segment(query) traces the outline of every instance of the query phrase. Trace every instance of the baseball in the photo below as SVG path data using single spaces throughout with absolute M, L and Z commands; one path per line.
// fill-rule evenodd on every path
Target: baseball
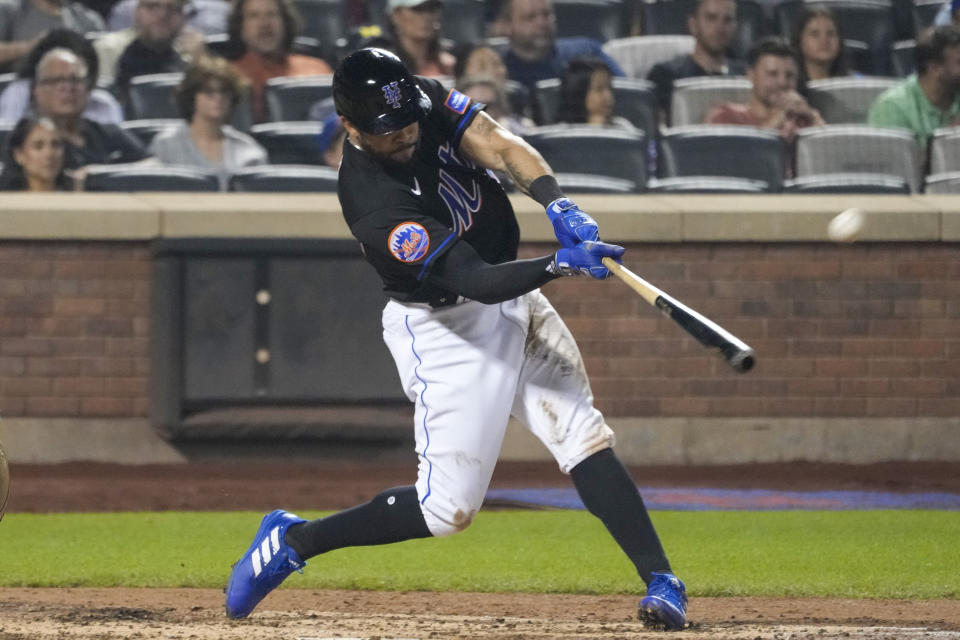
M 864 225 L 866 214 L 861 208 L 848 208 L 833 218 L 829 223 L 827 229 L 827 234 L 830 239 L 835 242 L 852 242 L 858 237 Z

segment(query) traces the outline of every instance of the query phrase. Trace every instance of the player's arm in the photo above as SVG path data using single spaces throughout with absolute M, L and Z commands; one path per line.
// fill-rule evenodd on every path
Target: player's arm
M 465 131 L 460 143 L 460 150 L 483 167 L 506 172 L 521 190 L 544 206 L 547 214 L 553 225 L 556 237 L 563 247 L 569 248 L 583 241 L 599 241 L 597 223 L 572 201 L 564 196 L 548 164 L 536 150 L 520 137 L 504 128 L 484 112 L 479 112 Z
M 487 304 L 494 304 L 517 297 L 534 289 L 559 276 L 586 275 L 599 279 L 609 277 L 609 271 L 602 264 L 602 257 L 612 257 L 618 261 L 623 252 L 623 247 L 599 242 L 584 242 L 571 249 L 561 249 L 555 254 L 534 259 L 520 260 L 493 265 L 484 261 L 472 246 L 465 242 L 457 242 L 435 264 L 427 277 L 428 281 L 456 294 Z

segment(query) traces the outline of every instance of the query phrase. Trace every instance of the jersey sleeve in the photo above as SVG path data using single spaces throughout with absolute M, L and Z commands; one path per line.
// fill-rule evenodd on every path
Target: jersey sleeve
M 422 282 L 440 256 L 447 252 L 458 240 L 458 236 L 436 219 L 422 214 L 415 206 L 401 205 L 369 212 L 352 223 L 351 230 L 354 235 L 363 245 L 368 259 L 376 266 L 381 266 L 393 273 L 404 273 Z
M 431 120 L 441 126 L 454 148 L 458 148 L 464 132 L 476 116 L 487 105 L 475 101 L 465 94 L 454 88 L 447 89 L 437 80 L 431 78 L 417 77 L 421 87 L 431 100 L 433 106 L 430 116 Z

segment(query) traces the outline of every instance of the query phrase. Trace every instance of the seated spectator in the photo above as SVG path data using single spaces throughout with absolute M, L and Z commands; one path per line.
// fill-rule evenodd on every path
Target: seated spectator
M 510 79 L 525 85 L 532 91 L 536 82 L 543 79 L 560 77 L 568 62 L 577 57 L 596 57 L 602 59 L 616 76 L 626 75 L 617 63 L 603 52 L 601 42 L 588 38 L 556 38 L 556 19 L 552 0 L 506 0 L 503 7 L 502 24 L 507 36 L 508 44 L 502 55 Z
M 234 0 L 228 22 L 228 31 L 232 47 L 244 53 L 232 63 L 251 82 L 252 108 L 255 123 L 267 120 L 265 88 L 268 79 L 276 77 L 332 74 L 332 68 L 322 59 L 291 53 L 291 49 L 299 28 L 298 21 L 289 0 Z
M 37 63 L 48 51 L 58 48 L 62 48 L 72 51 L 86 62 L 89 73 L 90 97 L 83 115 L 90 120 L 107 124 L 118 124 L 124 120 L 123 111 L 118 101 L 109 91 L 95 86 L 98 76 L 98 57 L 92 45 L 83 35 L 67 29 L 57 28 L 46 33 L 23 61 L 17 79 L 6 86 L 0 94 L 0 120 L 17 121 L 26 113 L 30 106 L 31 94 L 31 85 L 36 73 Z
M 952 24 L 954 26 L 960 28 L 960 0 L 946 0 L 934 18 L 933 26 L 938 27 Z
M 71 190 L 73 186 L 72 181 L 64 171 L 64 144 L 55 124 L 49 119 L 30 116 L 20 120 L 9 134 L 3 156 L 3 169 L 0 173 L 0 190 L 9 191 L 28 191 L 45 192 Z
M 148 155 L 142 144 L 133 136 L 116 125 L 99 123 L 82 116 L 90 98 L 91 83 L 86 62 L 70 50 L 59 48 L 47 52 L 38 63 L 32 89 L 34 106 L 37 115 L 48 118 L 55 123 L 65 142 L 65 168 L 78 169 L 93 164 L 129 163 L 147 159 Z M 82 183 L 82 172 L 79 176 Z
M 339 168 L 343 152 L 343 145 L 347 134 L 340 118 L 333 108 L 332 98 L 325 116 L 315 118 L 323 123 L 323 128 L 317 139 L 319 153 L 321 154 L 325 165 L 334 168 Z M 319 116 L 319 102 L 313 106 L 317 109 L 310 114 Z
M 851 74 L 847 58 L 847 54 L 837 21 L 831 10 L 823 6 L 813 6 L 807 8 L 796 26 L 792 44 L 799 53 L 801 58 L 799 85 L 801 93 L 805 93 L 807 81 L 861 74 Z
M 54 28 L 66 28 L 82 34 L 104 30 L 104 22 L 100 15 L 80 3 L 67 0 L 6 0 L 0 3 L 0 70 L 9 71 L 12 64 L 26 56 L 44 34 Z
M 512 112 L 502 83 L 491 77 L 483 76 L 465 76 L 457 81 L 457 89 L 474 100 L 486 105 L 485 111 L 496 121 L 511 132 L 521 136 L 528 134 L 536 126 L 531 119 Z
M 157 134 L 150 146 L 150 151 L 163 163 L 195 166 L 218 173 L 222 190 L 226 190 L 229 176 L 240 168 L 268 163 L 267 151 L 249 136 L 238 131 L 228 125 L 234 109 L 244 94 L 244 78 L 223 58 L 200 58 L 188 68 L 177 92 L 177 104 L 184 121 L 174 129 Z
M 646 77 L 655 84 L 660 108 L 664 115 L 669 115 L 674 82 L 679 79 L 703 76 L 737 76 L 746 74 L 746 67 L 742 61 L 728 57 L 728 53 L 737 31 L 736 5 L 734 0 L 697 0 L 688 19 L 688 29 L 695 41 L 694 51 L 654 65 Z
M 948 24 L 926 32 L 917 40 L 915 55 L 917 72 L 899 84 L 887 90 L 878 97 L 871 106 L 867 118 L 868 124 L 881 127 L 894 127 L 911 130 L 920 146 L 925 147 L 936 128 L 960 125 L 960 30 Z
M 456 79 L 458 87 L 464 77 L 484 77 L 489 78 L 501 85 L 505 84 L 508 79 L 507 69 L 500 55 L 493 47 L 471 43 L 462 46 L 455 50 L 456 61 L 453 70 L 453 74 Z
M 557 120 L 564 123 L 575 124 L 588 124 L 602 126 L 613 126 L 632 130 L 636 128 L 625 118 L 613 115 L 615 100 L 612 83 L 612 75 L 609 69 L 601 59 L 573 59 L 568 65 L 561 79 L 560 98 Z
M 812 126 L 821 126 L 825 124 L 818 111 L 811 107 L 797 91 L 799 72 L 799 58 L 797 52 L 785 41 L 776 37 L 767 37 L 759 40 L 749 51 L 747 76 L 752 84 L 750 101 L 746 104 L 726 103 L 714 107 L 708 114 L 706 122 L 712 124 L 733 124 L 775 129 L 790 143 L 794 140 L 799 129 Z
M 388 31 L 394 42 L 392 49 L 398 55 L 412 73 L 425 76 L 452 76 L 455 59 L 450 52 L 443 50 L 440 41 L 442 22 L 442 5 L 440 0 L 388 0 L 387 7 Z
M 199 33 L 206 35 L 222 34 L 227 32 L 227 18 L 230 6 L 228 0 L 190 0 L 186 13 L 187 27 Z M 111 7 L 109 15 L 107 28 L 112 32 L 130 29 L 135 25 L 135 12 L 140 0 L 122 0 Z
M 134 16 L 134 26 L 132 30 L 106 35 L 99 39 L 95 46 L 100 57 L 102 66 L 121 96 L 126 96 L 131 78 L 141 75 L 183 71 L 192 59 L 205 53 L 204 36 L 186 27 L 186 11 L 185 0 L 138 0 Z

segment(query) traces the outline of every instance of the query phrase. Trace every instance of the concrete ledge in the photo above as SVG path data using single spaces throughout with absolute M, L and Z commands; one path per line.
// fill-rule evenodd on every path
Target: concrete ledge
M 617 434 L 617 450 L 621 458 L 629 464 L 687 464 L 691 465 L 740 464 L 803 461 L 862 464 L 894 460 L 915 461 L 960 461 L 960 418 L 865 418 L 841 419 L 801 418 L 781 419 L 759 418 L 613 418 L 608 422 Z M 500 458 L 507 460 L 550 460 L 550 453 L 523 426 L 511 421 Z
M 74 461 L 87 461 L 129 464 L 177 463 L 186 461 L 186 457 L 157 435 L 145 419 L 4 418 L 0 423 L 0 437 L 11 463 L 60 463 Z
M 0 238 L 6 239 L 85 240 L 149 240 L 160 234 L 159 216 L 156 208 L 142 202 L 128 194 L 113 194 L 79 193 L 42 195 L 25 193 L 5 193 L 0 208 Z

